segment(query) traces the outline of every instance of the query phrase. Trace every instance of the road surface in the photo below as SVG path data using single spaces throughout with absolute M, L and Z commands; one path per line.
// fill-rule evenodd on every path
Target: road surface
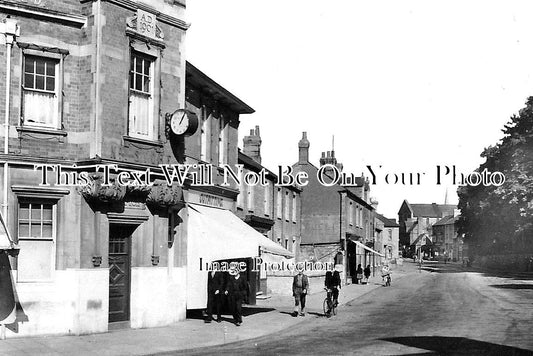
M 339 308 L 338 315 L 331 318 L 324 317 L 318 309 L 313 309 L 307 314 L 305 321 L 290 329 L 256 339 L 213 347 L 169 353 L 163 355 L 199 355 L 210 354 L 241 355 L 290 355 L 294 354 L 331 355 L 402 355 L 411 354 L 436 355 L 533 355 L 533 282 L 533 276 L 500 276 L 474 272 L 466 272 L 459 266 L 447 264 L 430 267 L 392 283 L 392 287 L 381 287 Z M 246 328 L 246 322 L 241 327 Z

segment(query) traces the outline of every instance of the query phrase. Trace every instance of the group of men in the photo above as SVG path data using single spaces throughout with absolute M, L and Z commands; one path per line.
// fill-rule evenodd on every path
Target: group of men
M 249 294 L 249 287 L 245 277 L 241 275 L 238 271 L 230 271 L 229 273 L 216 271 L 212 271 L 208 273 L 208 281 L 207 285 L 208 293 L 206 317 L 205 322 L 209 323 L 213 320 L 212 317 L 214 310 L 217 315 L 216 321 L 220 323 L 221 321 L 221 311 L 223 304 L 223 298 L 227 296 L 232 313 L 235 325 L 240 326 L 242 323 L 242 303 L 248 300 Z

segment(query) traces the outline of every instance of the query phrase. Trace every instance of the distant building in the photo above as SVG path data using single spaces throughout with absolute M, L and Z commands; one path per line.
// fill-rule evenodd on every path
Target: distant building
M 445 258 L 456 261 L 459 257 L 459 250 L 463 251 L 459 247 L 461 239 L 457 237 L 457 232 L 458 228 L 457 225 L 458 215 L 448 215 L 435 223 L 432 230 L 433 232 L 434 242 L 439 255 Z
M 276 175 L 261 164 L 261 157 L 260 153 L 261 141 L 259 125 L 243 138 L 243 152 L 239 151 L 238 156 L 238 163 L 243 165 L 243 175 L 253 172 L 258 173 L 264 170 L 266 174 L 266 185 L 256 184 L 258 185 L 240 184 L 236 207 L 236 214 L 249 225 L 279 246 L 275 251 L 271 249 L 262 249 L 260 257 L 264 262 L 278 262 L 284 260 L 288 262 L 285 258 L 293 258 L 298 249 L 300 237 L 300 195 L 301 189 L 295 186 L 279 187 L 275 186 L 278 179 Z M 273 280 L 274 272 L 262 270 L 256 275 L 254 283 L 250 283 L 252 294 L 264 295 L 269 294 L 271 288 L 278 290 L 277 281 Z
M 367 182 L 359 177 L 360 185 L 353 181 L 353 186 L 345 187 L 336 184 L 329 186 L 320 183 L 317 179 L 317 172 L 323 171 L 325 180 L 330 181 L 334 169 L 342 170 L 342 166 L 335 157 L 335 151 L 330 151 L 321 155 L 320 169 L 309 162 L 309 148 L 310 144 L 304 131 L 302 138 L 299 142 L 299 161 L 292 166 L 294 172 L 306 172 L 309 178 L 308 185 L 302 187 L 301 198 L 301 241 L 299 259 L 314 260 L 325 262 L 332 262 L 343 267 L 346 272 L 345 277 L 354 276 L 357 265 L 375 264 L 375 257 L 381 255 L 373 249 L 374 243 L 374 209 L 369 202 Z
M 447 204 L 411 204 L 406 200 L 404 200 L 398 213 L 399 217 L 399 231 L 400 247 L 404 256 L 410 256 L 416 252 L 416 246 L 426 245 L 427 237 L 431 243 L 432 230 L 432 226 L 439 220 L 448 215 L 453 215 L 456 206 Z
M 399 225 L 394 219 L 390 219 L 380 214 L 376 214 L 376 218 L 380 220 L 383 224 L 383 229 L 381 241 L 382 241 L 382 253 L 384 253 L 386 258 L 396 262 L 397 257 L 402 257 L 399 254 Z

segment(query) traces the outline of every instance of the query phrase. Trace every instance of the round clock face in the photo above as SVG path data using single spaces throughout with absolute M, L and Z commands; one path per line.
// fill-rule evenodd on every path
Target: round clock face
M 173 133 L 177 135 L 181 135 L 185 133 L 189 127 L 189 118 L 186 112 L 182 111 L 180 111 L 172 115 L 170 124 L 172 129 Z

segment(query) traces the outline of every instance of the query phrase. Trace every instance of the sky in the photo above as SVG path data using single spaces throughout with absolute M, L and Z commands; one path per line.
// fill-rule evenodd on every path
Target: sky
M 291 165 L 298 160 L 298 143 L 304 130 L 310 142 L 310 162 L 318 166 L 321 153 L 332 149 L 333 136 L 335 153 L 345 172 L 373 178 L 367 166 L 371 167 L 376 179 L 370 194 L 379 202 L 378 212 L 395 219 L 404 198 L 411 203 L 443 203 L 448 192 L 448 203 L 457 203 L 456 189 L 451 174 L 443 175 L 447 167 L 456 167 L 457 178 L 461 173 L 468 175 L 482 163 L 481 152 L 501 139 L 503 125 L 523 107 L 528 96 L 533 95 L 533 22 L 530 17 L 533 12 L 533 1 L 459 1 L 255 0 L 187 0 L 187 20 L 191 25 L 186 36 L 186 58 L 198 68 L 256 110 L 252 115 L 242 115 L 239 130 L 239 148 L 252 127 L 260 125 L 262 164 L 273 171 L 280 165 Z M 396 177 L 403 176 L 409 178 L 409 173 L 421 173 L 420 184 L 394 183 Z M 441 184 L 437 184 L 437 166 L 441 167 Z

